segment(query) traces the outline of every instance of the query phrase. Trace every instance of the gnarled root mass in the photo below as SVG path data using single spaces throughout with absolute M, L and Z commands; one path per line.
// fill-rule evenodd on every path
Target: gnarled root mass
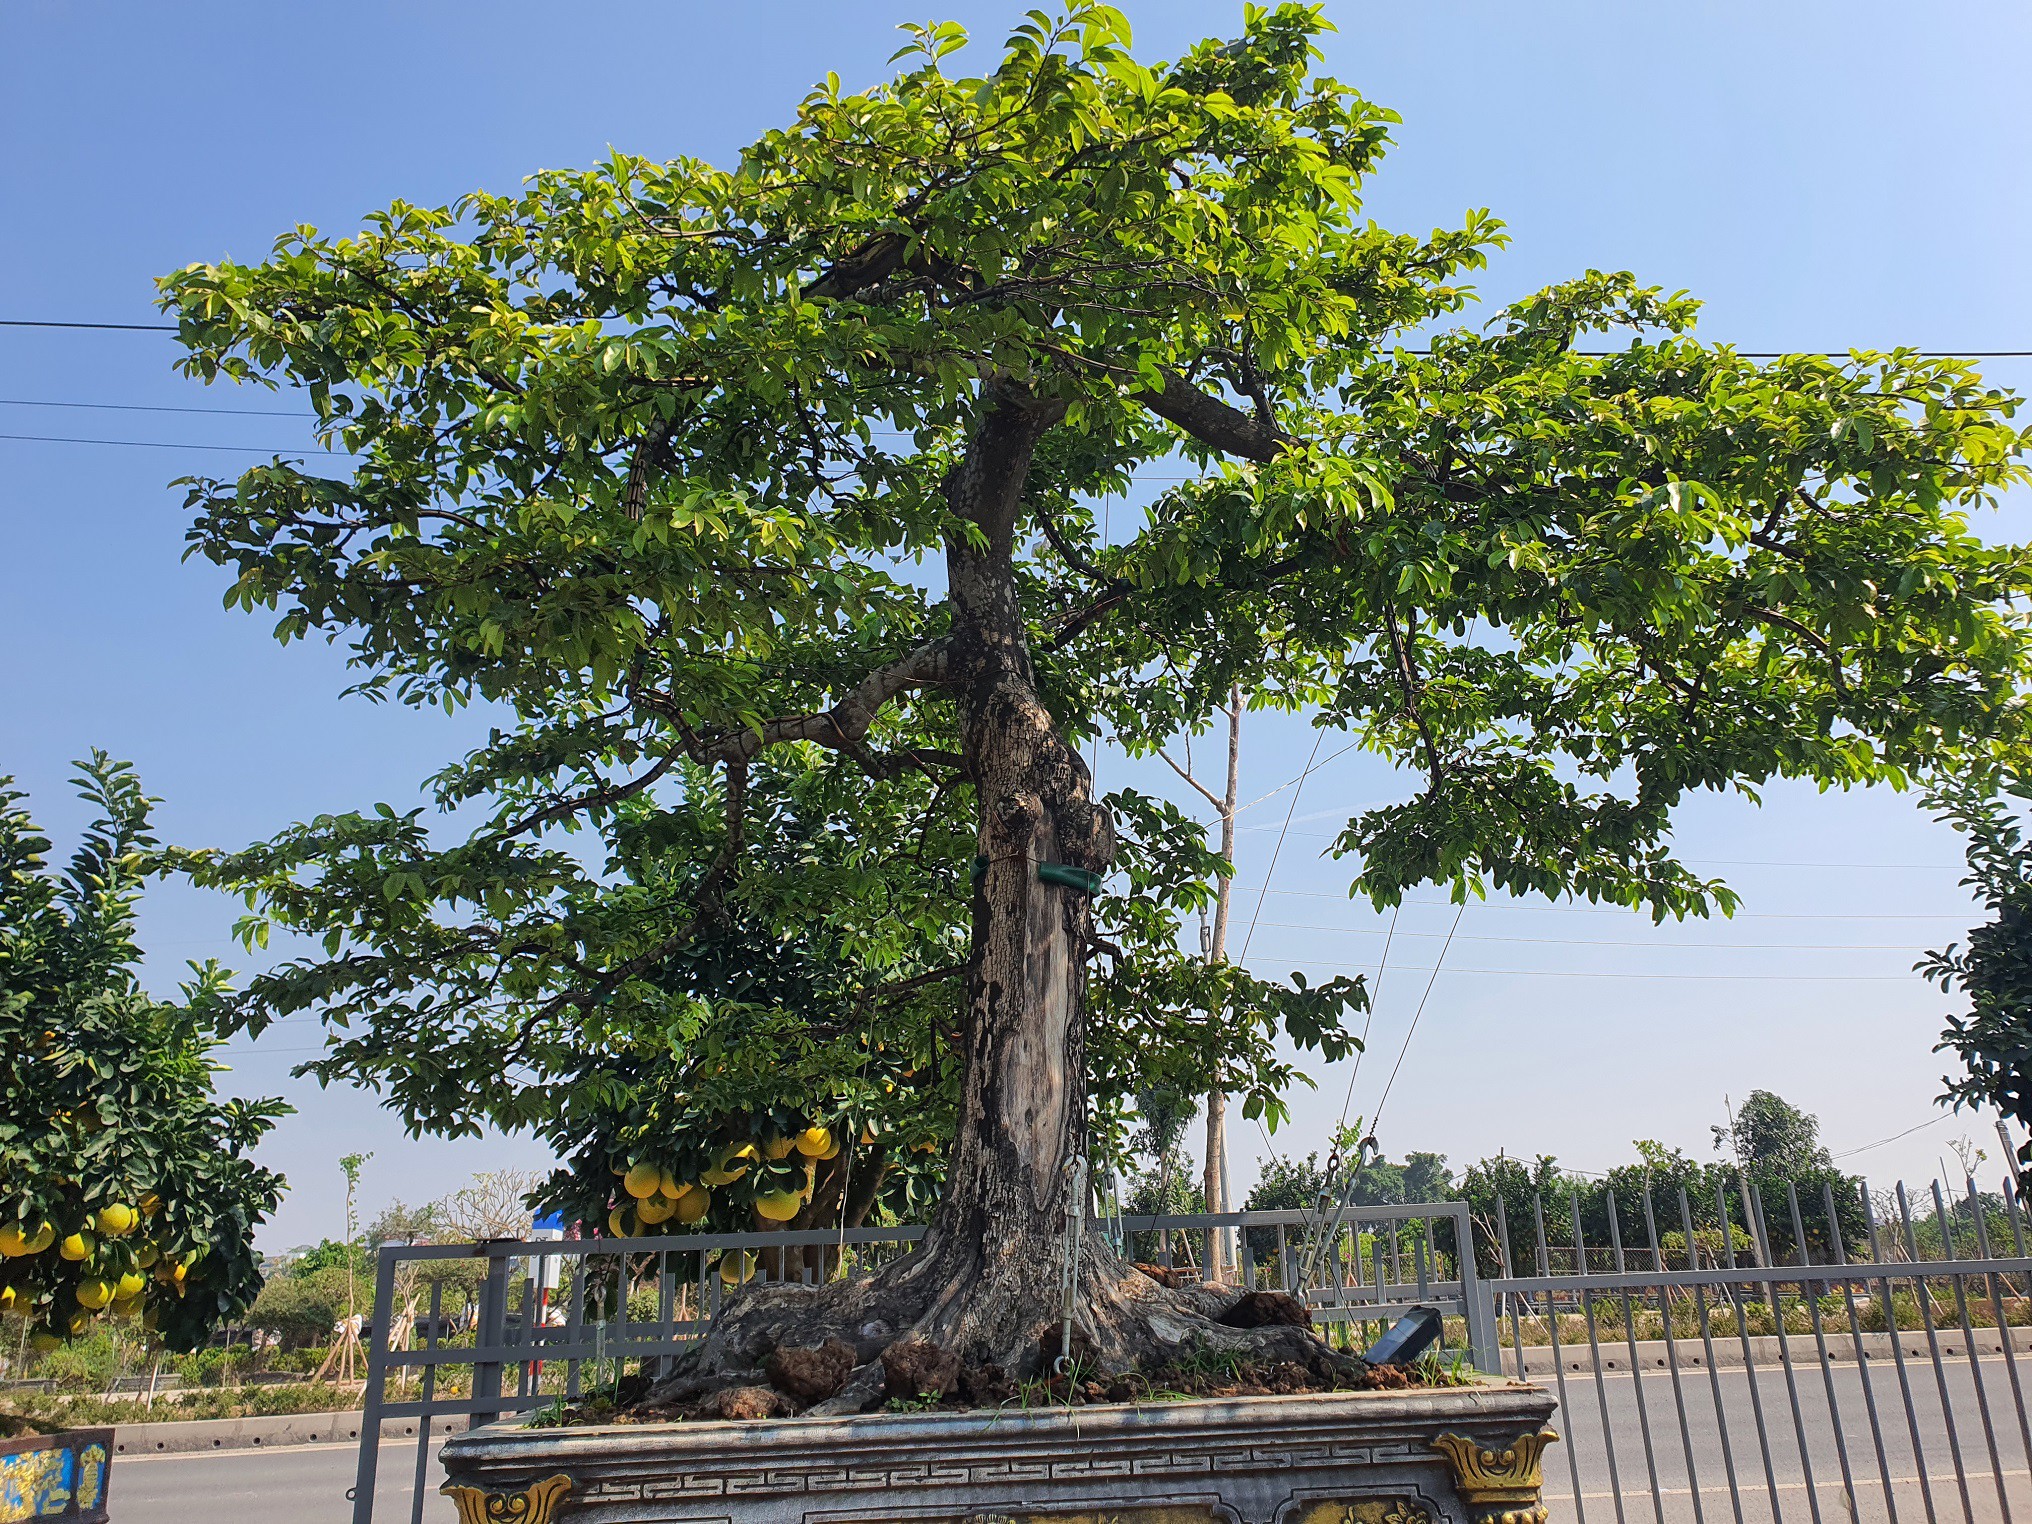
M 1016 1396 L 1020 1383 L 1042 1381 L 1060 1400 L 1122 1401 L 1169 1389 L 1235 1392 L 1351 1389 L 1394 1382 L 1358 1357 L 1333 1350 L 1313 1332 L 1303 1305 L 1286 1295 L 1210 1285 L 1169 1286 L 1093 1244 L 1083 1252 L 1074 1296 L 1071 1349 L 1063 1352 L 1064 1300 L 1049 1266 L 993 1255 L 954 1254 L 934 1240 L 878 1272 L 821 1286 L 780 1284 L 752 1287 L 733 1298 L 680 1370 L 650 1389 L 635 1406 L 637 1416 L 771 1417 L 797 1413 L 821 1416 L 867 1411 L 893 1399 L 989 1406 Z

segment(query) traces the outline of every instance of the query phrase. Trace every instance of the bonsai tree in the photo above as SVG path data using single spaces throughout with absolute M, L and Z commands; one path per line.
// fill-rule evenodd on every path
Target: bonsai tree
M 733 1304 L 697 1358 L 703 1373 L 752 1368 L 770 1347 L 883 1327 L 1022 1373 L 1065 1353 L 1110 1370 L 1162 1361 L 1182 1337 L 1270 1344 L 1296 1335 L 1218 1329 L 1202 1295 L 1158 1287 L 1079 1234 L 1093 1059 L 1121 1050 L 1189 1090 L 1251 1066 L 1212 1060 L 1238 1029 L 1275 1021 L 1301 1043 L 1330 1041 L 1356 992 L 1276 991 L 1164 944 L 1165 926 L 1221 865 L 1134 800 L 1098 797 L 1081 747 L 1100 734 L 1139 754 L 1210 723 L 1231 696 L 1306 712 L 1408 770 L 1409 796 L 1355 816 L 1339 839 L 1355 890 L 1386 906 L 1416 883 L 1588 897 L 1676 917 L 1730 909 L 1734 896 L 1672 855 L 1672 812 L 1690 791 L 1897 782 L 2023 747 L 2025 551 L 1977 541 L 1963 517 L 2026 475 L 2010 398 L 1961 363 L 1903 352 L 1758 361 L 1694 339 L 1695 302 L 1598 271 L 1546 289 L 1475 329 L 1450 328 L 1502 227 L 1481 211 L 1425 237 L 1386 232 L 1361 215 L 1393 115 L 1313 68 L 1316 8 L 1249 8 L 1242 36 L 1146 65 L 1109 6 L 1022 23 L 983 73 L 961 72 L 956 24 L 910 28 L 897 77 L 863 92 L 829 78 L 732 166 L 623 157 L 436 209 L 397 202 L 346 238 L 298 228 L 263 262 L 190 265 L 162 282 L 194 375 L 302 388 L 324 441 L 359 457 L 344 477 L 282 460 L 190 489 L 193 550 L 234 572 L 233 603 L 279 612 L 278 636 L 347 641 L 368 691 L 421 705 L 491 704 L 505 725 L 433 784 L 479 824 L 441 843 L 417 814 L 328 816 L 203 870 L 254 895 L 257 917 L 325 937 L 325 951 L 252 990 L 246 1025 L 315 1006 L 337 1024 L 321 1072 L 380 1083 L 414 1118 L 459 1126 L 481 1092 L 509 1119 L 549 1104 L 515 1085 L 661 1026 L 666 1045 L 710 1048 L 713 1007 L 664 1002 L 664 970 L 751 906 L 776 935 L 830 935 L 899 983 L 931 974 L 937 894 L 964 905 L 963 953 L 945 998 L 953 1119 L 940 1206 L 919 1249 L 869 1279 L 757 1289 Z M 750 809 L 755 781 L 781 765 L 831 792 L 853 872 L 749 867 L 777 822 Z M 610 853 L 670 823 L 687 861 L 642 886 L 551 833 L 594 831 Z M 1098 534 L 1097 500 L 1144 480 L 1159 490 L 1126 539 Z M 921 833 L 948 845 L 944 880 L 913 858 Z
M 0 778 L 0 1049 L 8 1058 L 0 1067 L 0 1311 L 27 1321 L 29 1339 L 45 1350 L 106 1320 L 138 1320 L 173 1349 L 192 1350 L 253 1302 L 262 1284 L 252 1234 L 279 1199 L 284 1180 L 245 1157 L 288 1107 L 278 1100 L 218 1100 L 212 1091 L 213 1051 L 228 1023 L 227 973 L 214 964 L 195 966 L 177 1001 L 154 1000 L 139 985 L 133 911 L 156 854 L 149 805 L 131 767 L 97 752 L 79 765 L 79 793 L 97 812 L 66 872 L 52 872 L 43 859 L 49 848 L 6 778 Z

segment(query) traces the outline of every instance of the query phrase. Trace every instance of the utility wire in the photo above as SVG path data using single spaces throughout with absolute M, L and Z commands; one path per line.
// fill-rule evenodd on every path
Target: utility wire
M 0 433 L 0 440 L 146 448 L 165 450 L 203 450 L 251 453 L 270 456 L 285 455 L 321 454 L 345 458 L 355 458 L 355 452 L 314 450 L 303 446 L 275 448 L 206 443 L 150 441 L 11 433 Z
M 1270 860 L 1248 932 L 1245 936 L 1239 962 L 1245 963 L 1269 888 L 1270 881 L 1274 875 L 1284 842 L 1284 834 L 1280 833 Z M 1294 782 L 1298 785 L 1288 809 L 1285 824 L 1288 829 L 1300 798 L 1304 781 L 1312 770 L 1326 732 L 1322 729 L 1316 732 L 1315 743 L 1305 768 Z
M 157 332 L 172 333 L 179 331 L 178 325 L 52 320 L 0 319 L 0 327 L 35 329 Z M 1979 359 L 2032 358 L 2032 350 L 1928 350 L 1906 349 L 1908 353 L 1920 358 Z M 1811 355 L 1824 358 L 1847 358 L 1854 350 L 1731 351 L 1741 359 L 1776 359 L 1799 355 Z M 1608 350 L 1570 350 L 1565 353 L 1583 357 L 1615 357 L 1629 353 L 1627 349 Z M 1394 346 L 1390 349 L 1403 348 L 1406 353 L 1431 354 L 1430 346 Z
M 1926 913 L 1831 913 L 1738 912 L 1728 920 L 1762 919 L 1834 921 L 1889 920 L 1948 920 L 1966 923 L 1970 911 Z M 1531 904 L 1491 900 L 1484 902 L 1484 909 L 1541 913 L 1584 914 L 1625 916 L 1639 912 L 1630 907 L 1582 905 Z M 1351 897 L 1343 893 L 1266 888 L 1262 892 L 1291 897 L 1317 898 L 1345 903 Z M 1437 906 L 1452 904 L 1450 900 L 1407 899 L 1404 903 Z M 1246 893 L 1258 886 L 1241 886 Z
M 1952 1112 L 1928 1120 L 1870 1144 L 1833 1154 L 1831 1158 L 1838 1160 L 1876 1149 L 1952 1118 Z
M 1361 1039 L 1351 1071 L 1342 1108 L 1335 1133 L 1345 1126 L 1362 1063 L 1366 1053 L 1384 977 L 1387 972 L 1390 950 L 1396 934 L 1398 921 L 1404 901 L 1400 898 L 1393 908 L 1375 978 L 1370 988 L 1368 1005 Z
M 242 416 L 284 417 L 310 419 L 318 415 L 298 409 L 268 409 L 132 404 L 15 398 L 0 398 L 0 405 L 30 407 Z
M 1456 905 L 1456 913 L 1446 941 L 1442 946 L 1407 1032 L 1392 1070 L 1377 1104 L 1375 1117 L 1371 1119 L 1370 1132 L 1375 1132 L 1404 1061 L 1444 961 L 1448 949 L 1464 913 L 1466 903 L 1464 899 Z

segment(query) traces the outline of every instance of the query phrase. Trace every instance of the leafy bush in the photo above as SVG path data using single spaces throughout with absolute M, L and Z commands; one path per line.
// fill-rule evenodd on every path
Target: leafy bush
M 263 1287 L 247 1319 L 252 1327 L 277 1335 L 287 1348 L 299 1348 L 315 1343 L 329 1343 L 336 1322 L 348 1312 L 349 1270 L 341 1263 L 301 1273 L 293 1272 L 270 1280 Z M 371 1290 L 353 1280 L 351 1286 L 356 1309 L 371 1311 Z

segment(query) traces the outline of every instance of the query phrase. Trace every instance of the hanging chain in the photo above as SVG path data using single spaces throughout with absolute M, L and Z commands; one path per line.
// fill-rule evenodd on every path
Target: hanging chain
M 1086 1216 L 1089 1170 L 1089 1159 L 1083 1150 L 1074 1154 L 1067 1162 L 1069 1185 L 1067 1212 L 1066 1250 L 1061 1269 L 1062 1316 L 1060 1350 L 1053 1363 L 1054 1375 L 1067 1375 L 1072 1369 L 1071 1347 L 1078 1285 L 1078 1268 Z

